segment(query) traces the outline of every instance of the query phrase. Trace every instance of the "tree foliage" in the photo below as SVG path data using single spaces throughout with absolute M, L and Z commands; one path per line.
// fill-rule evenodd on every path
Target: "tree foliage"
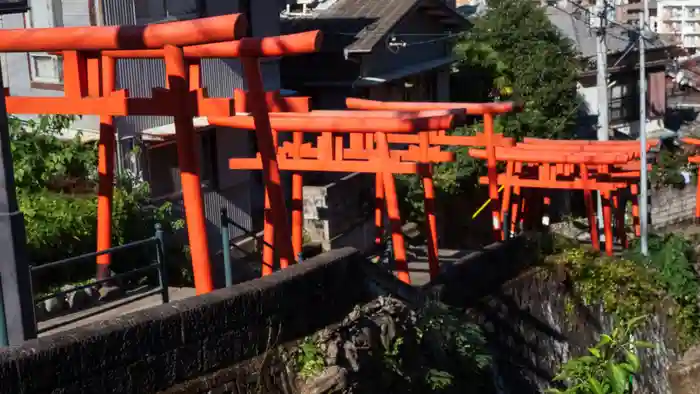
M 97 151 L 95 143 L 83 143 L 78 135 L 72 139 L 61 138 L 60 133 L 71 125 L 74 117 L 58 116 L 48 116 L 28 121 L 10 117 L 10 145 L 13 161 L 19 206 L 24 216 L 28 257 L 34 266 L 96 251 L 97 214 L 97 198 L 95 191 L 97 172 Z M 112 218 L 113 245 L 119 245 L 153 236 L 155 223 L 161 223 L 166 230 L 181 226 L 181 222 L 173 216 L 171 203 L 154 205 L 150 200 L 148 185 L 121 178 L 114 190 Z M 80 264 L 70 265 L 35 273 L 33 286 L 35 290 L 89 278 L 94 275 L 94 260 Z M 124 272 L 150 262 L 153 252 L 145 249 L 134 249 L 117 254 L 111 268 L 117 272 Z M 187 280 L 188 273 L 174 272 L 171 278 Z
M 489 8 L 482 17 L 474 19 L 474 26 L 458 41 L 454 53 L 459 60 L 454 67 L 451 83 L 452 100 L 462 102 L 487 102 L 497 100 L 516 100 L 524 103 L 524 110 L 519 113 L 495 117 L 496 132 L 515 137 L 532 136 L 546 138 L 568 138 L 572 137 L 579 101 L 576 90 L 579 65 L 578 55 L 570 40 L 562 36 L 557 28 L 551 24 L 543 9 L 528 0 L 490 0 L 488 4 Z M 484 164 L 467 156 L 466 148 L 452 148 L 457 157 L 456 161 L 435 166 L 434 177 L 439 199 L 460 193 L 475 186 L 475 176 L 484 173 Z M 404 194 L 407 208 L 414 219 L 421 219 L 423 190 L 419 180 L 414 177 L 401 177 L 400 189 Z M 451 131 L 458 135 L 472 135 L 483 130 L 483 125 L 478 118 L 473 125 Z
M 570 138 L 579 104 L 576 89 L 579 67 L 579 57 L 570 40 L 562 35 L 558 29 L 549 21 L 544 9 L 527 0 L 493 0 L 488 2 L 489 9 L 484 16 L 474 21 L 474 26 L 456 46 L 455 51 L 460 61 L 457 65 L 452 87 L 454 98 L 461 101 L 491 101 L 496 97 L 523 102 L 525 106 L 522 112 L 512 116 L 500 117 L 504 133 L 510 136 L 521 137 L 526 135 L 548 138 Z M 482 79 L 476 85 L 480 90 L 474 90 L 475 75 Z

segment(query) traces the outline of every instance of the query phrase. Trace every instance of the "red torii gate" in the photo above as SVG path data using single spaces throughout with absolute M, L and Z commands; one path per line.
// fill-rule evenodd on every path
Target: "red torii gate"
M 387 198 L 386 203 L 392 227 L 392 236 L 399 278 L 405 282 L 410 283 L 397 199 L 393 174 L 398 173 L 417 173 L 418 167 L 416 163 L 403 163 L 392 157 L 386 133 L 413 133 L 423 130 L 439 130 L 452 127 L 454 116 L 450 111 L 434 111 L 430 113 L 385 111 L 381 112 L 363 113 L 361 118 L 351 111 L 314 111 L 306 113 L 270 113 L 271 128 L 279 132 L 286 131 L 301 133 L 320 133 L 327 138 L 319 140 L 318 148 L 303 147 L 299 138 L 290 147 L 274 153 L 281 169 L 296 171 L 353 172 L 381 173 L 385 185 Z M 370 133 L 375 134 L 377 146 L 376 154 L 371 154 L 352 160 L 344 157 L 344 149 L 342 144 L 333 144 L 332 132 L 341 133 L 350 133 L 350 137 Z M 271 200 L 272 225 L 266 225 L 265 238 L 266 247 L 263 259 L 263 274 L 269 274 L 272 270 L 273 258 L 271 245 L 275 243 L 274 227 L 286 226 L 286 210 L 283 205 L 275 207 Z M 210 124 L 236 128 L 254 129 L 255 125 L 252 117 L 238 115 L 233 117 L 209 118 Z M 229 164 L 231 169 L 263 169 L 266 153 L 261 151 L 256 158 L 246 159 L 230 159 Z M 302 222 L 294 222 L 295 227 L 301 226 Z M 292 248 L 289 246 L 283 246 L 285 251 Z
M 198 294 L 213 290 L 200 183 L 194 129 L 192 121 L 193 114 L 226 116 L 232 113 L 230 102 L 207 98 L 204 90 L 190 91 L 190 78 L 185 59 L 199 57 L 242 57 L 252 101 L 258 109 L 254 114 L 256 118 L 267 117 L 258 58 L 266 56 L 280 56 L 317 50 L 320 43 L 320 34 L 316 32 L 284 38 L 248 39 L 234 41 L 245 29 L 245 19 L 237 14 L 145 26 L 130 26 L 26 29 L 0 31 L 0 52 L 61 52 L 64 60 L 65 97 L 7 97 L 7 105 L 9 113 L 101 115 L 100 144 L 100 192 L 98 236 L 99 250 L 104 250 L 111 245 L 111 184 L 113 175 L 112 164 L 114 141 L 113 116 L 144 115 L 174 116 L 188 232 L 192 254 L 194 277 Z M 114 92 L 114 59 L 122 57 L 161 57 L 165 59 L 168 88 L 154 90 L 153 98 L 130 98 L 125 90 Z M 194 61 L 189 71 L 194 73 L 192 79 L 198 81 L 199 63 Z M 256 134 L 264 147 L 265 132 Z M 109 258 L 102 258 L 98 263 L 109 264 Z M 102 86 L 100 87 L 99 71 L 103 71 Z
M 489 182 L 489 193 L 492 215 L 492 226 L 496 239 L 500 240 L 502 236 L 500 229 L 501 224 L 498 187 L 494 181 L 497 173 L 494 146 L 513 146 L 514 140 L 510 138 L 494 133 L 494 115 L 522 110 L 522 105 L 514 102 L 472 103 L 434 102 L 386 102 L 354 98 L 347 98 L 346 107 L 353 109 L 372 110 L 401 110 L 405 111 L 418 110 L 438 110 L 461 109 L 465 111 L 467 115 L 478 115 L 483 116 L 484 124 L 484 132 L 475 136 L 451 136 L 442 131 L 428 133 L 429 144 L 434 145 L 475 146 L 485 146 L 488 152 L 487 163 L 488 175 L 494 182 Z M 426 199 L 435 197 L 431 166 L 427 166 L 421 174 Z M 437 245 L 437 236 L 436 219 L 433 215 L 428 217 L 429 235 L 433 244 Z M 391 138 L 389 142 L 418 144 L 416 137 L 403 135 Z M 376 190 L 378 199 L 382 199 L 381 192 L 382 188 L 381 181 L 377 178 Z M 378 211 L 377 218 L 380 227 L 382 214 Z
M 608 177 L 609 173 L 607 166 L 624 165 L 635 159 L 635 153 L 625 152 L 626 146 L 620 146 L 619 150 L 609 148 L 609 153 L 604 150 L 585 151 L 576 147 L 565 148 L 558 151 L 550 146 L 525 148 L 521 146 L 510 148 L 496 148 L 497 161 L 507 161 L 507 170 L 505 174 L 500 174 L 497 179 L 498 183 L 506 186 L 538 188 L 545 189 L 580 189 L 584 191 L 589 219 L 592 240 L 594 247 L 599 248 L 597 241 L 597 228 L 595 224 L 595 215 L 590 194 L 591 189 L 601 191 L 604 201 L 604 215 L 606 242 L 606 253 L 612 255 L 613 233 L 612 235 L 611 193 L 622 188 L 629 186 L 629 182 Z M 523 163 L 531 163 L 537 165 L 534 178 L 524 171 Z M 469 151 L 470 156 L 481 159 L 486 159 L 486 151 L 473 149 Z M 589 174 L 591 167 L 598 167 L 598 174 Z M 481 183 L 492 182 L 487 178 L 481 178 Z M 578 174 L 574 173 L 573 165 L 579 168 Z M 624 235 L 620 237 L 624 243 Z

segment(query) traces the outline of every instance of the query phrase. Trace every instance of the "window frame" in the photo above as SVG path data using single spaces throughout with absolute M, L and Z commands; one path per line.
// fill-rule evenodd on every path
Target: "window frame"
M 183 1 L 181 0 L 134 0 L 134 17 L 137 25 L 142 25 L 151 23 L 162 23 L 180 20 L 185 20 L 196 19 L 204 16 L 205 7 L 204 0 L 194 0 L 195 5 L 195 9 L 191 12 L 180 14 L 170 14 L 168 5 L 172 1 Z M 139 1 L 148 3 L 152 1 L 160 1 L 164 15 L 160 16 L 146 15 L 148 16 L 139 16 L 137 10 L 138 10 L 137 3 Z
M 610 122 L 629 122 L 638 119 L 639 113 L 639 105 L 638 86 L 636 81 L 629 78 L 617 80 L 616 84 L 608 88 L 609 98 L 609 107 L 608 111 Z
M 51 54 L 47 52 L 33 52 L 27 54 L 30 83 L 35 88 L 46 88 L 52 90 L 62 90 L 64 81 L 63 72 L 63 62 L 60 56 Z M 43 0 L 47 5 L 51 19 L 47 21 L 47 27 L 59 27 L 63 26 L 63 10 L 61 0 Z M 46 78 L 39 76 L 35 59 L 42 58 L 52 60 L 57 78 Z M 25 26 L 31 28 L 35 26 L 34 14 L 31 9 L 25 13 L 24 20 Z

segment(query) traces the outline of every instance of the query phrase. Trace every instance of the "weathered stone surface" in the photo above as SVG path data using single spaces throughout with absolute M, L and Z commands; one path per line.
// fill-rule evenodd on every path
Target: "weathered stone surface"
M 319 376 L 307 383 L 299 390 L 300 394 L 320 394 L 339 393 L 346 389 L 348 385 L 347 378 L 348 373 L 346 369 L 335 365 L 323 369 L 324 370 Z
M 537 249 L 524 238 L 516 238 L 500 245 L 493 245 L 456 263 L 427 288 L 439 300 L 457 308 L 468 308 L 486 331 L 488 343 L 495 357 L 495 369 L 503 385 L 511 392 L 522 394 L 536 394 L 548 387 L 562 364 L 572 357 L 586 354 L 588 348 L 596 342 L 601 334 L 612 330 L 613 319 L 599 308 L 585 306 L 582 302 L 577 302 L 574 314 L 567 312 L 567 299 L 580 300 L 572 291 L 565 275 L 536 267 Z M 676 359 L 675 337 L 661 305 L 658 313 L 648 319 L 646 326 L 635 333 L 635 338 L 654 343 L 656 348 L 642 351 L 640 355 L 642 374 L 635 380 L 642 394 L 665 394 L 669 392 L 669 383 L 665 372 Z
M 693 394 L 700 393 L 700 347 L 694 347 L 687 352 L 681 360 L 670 368 L 668 374 L 672 394 Z
M 667 187 L 660 189 L 654 189 L 650 190 L 651 198 L 650 214 L 651 220 L 651 225 L 656 228 L 661 228 L 688 221 L 693 220 L 695 216 L 695 209 L 696 191 L 694 185 L 687 185 L 683 188 Z

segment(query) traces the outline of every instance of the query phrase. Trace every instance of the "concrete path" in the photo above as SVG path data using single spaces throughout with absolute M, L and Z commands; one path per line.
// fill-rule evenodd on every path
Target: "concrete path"
M 416 286 L 420 286 L 424 285 L 430 281 L 428 258 L 425 247 L 421 246 L 409 246 L 407 252 L 409 263 L 409 272 L 412 285 Z M 472 250 L 440 249 L 438 256 L 441 270 L 445 269 L 457 261 L 472 253 Z
M 98 321 L 107 320 L 126 314 L 162 304 L 162 299 L 160 294 L 155 294 L 144 296 L 145 290 L 114 301 L 92 308 L 81 311 L 71 314 L 61 316 L 38 323 L 39 336 L 44 336 L 64 331 Z M 185 288 L 169 287 L 170 302 L 175 301 L 190 297 L 195 295 L 195 288 Z

